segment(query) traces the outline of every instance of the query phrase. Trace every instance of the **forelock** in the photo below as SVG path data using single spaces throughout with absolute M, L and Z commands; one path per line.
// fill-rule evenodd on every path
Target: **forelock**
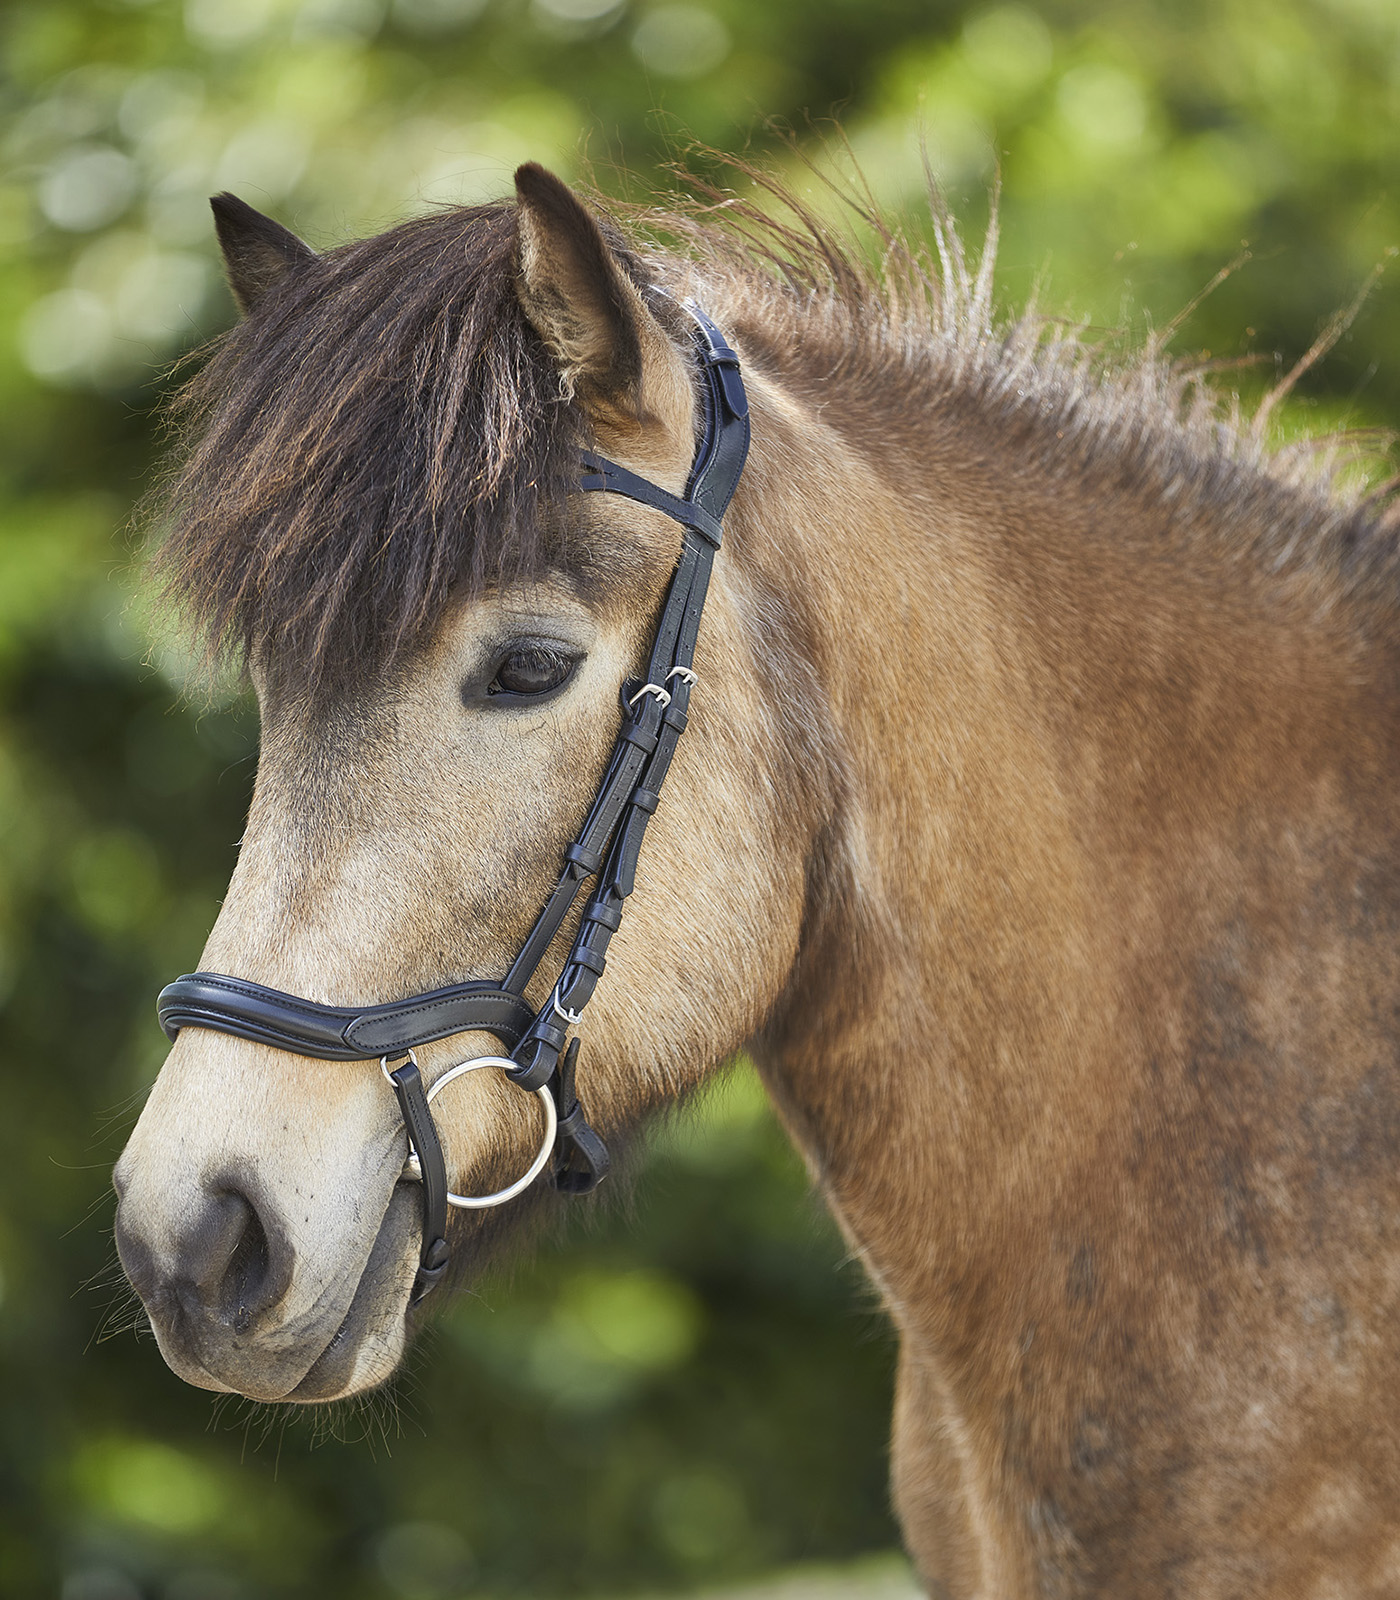
M 170 470 L 147 512 L 165 530 L 155 563 L 165 589 L 218 655 L 274 658 L 279 674 L 310 686 L 358 679 L 390 663 L 436 622 L 451 593 L 541 571 L 564 558 L 557 521 L 541 514 L 574 483 L 587 425 L 524 314 L 515 291 L 516 228 L 513 207 L 499 204 L 447 210 L 328 252 L 279 284 L 222 341 L 170 408 L 179 444 Z

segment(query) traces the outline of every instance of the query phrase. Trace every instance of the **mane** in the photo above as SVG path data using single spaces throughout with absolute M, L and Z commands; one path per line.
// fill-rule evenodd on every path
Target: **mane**
M 842 227 L 787 185 L 741 159 L 719 158 L 743 177 L 755 199 L 743 199 L 689 175 L 690 198 L 669 211 L 635 209 L 634 218 L 703 263 L 703 281 L 725 285 L 720 299 L 775 377 L 821 407 L 827 423 L 880 437 L 897 414 L 977 415 L 1026 468 L 1057 485 L 1111 485 L 1165 507 L 1186 540 L 1254 561 L 1274 575 L 1306 567 L 1327 575 L 1337 593 L 1394 611 L 1400 602 L 1400 517 L 1390 431 L 1355 429 L 1273 442 L 1268 428 L 1279 406 L 1349 327 L 1380 272 L 1372 272 L 1353 304 L 1334 317 L 1312 347 L 1248 411 L 1236 393 L 1219 388 L 1220 362 L 1169 359 L 1166 347 L 1191 305 L 1162 332 L 1134 347 L 1040 313 L 1034 304 L 1002 321 L 992 301 L 998 221 L 994 198 L 986 240 L 975 256 L 969 252 L 935 182 L 929 182 L 933 247 L 911 242 L 862 190 L 807 167 L 850 226 Z
M 217 653 L 241 663 L 274 652 L 278 674 L 305 687 L 351 683 L 390 664 L 436 623 L 450 597 L 511 576 L 536 575 L 567 560 L 561 523 L 546 513 L 573 485 L 589 427 L 523 312 L 515 292 L 515 208 L 501 203 L 446 210 L 328 252 L 277 288 L 219 343 L 169 408 L 179 448 L 146 514 L 167 530 L 154 562 L 164 589 Z M 979 412 L 1039 470 L 1056 480 L 1110 478 L 1159 499 L 1185 525 L 1228 525 L 1231 539 L 1277 571 L 1301 562 L 1331 569 L 1344 591 L 1394 593 L 1396 511 L 1348 480 L 1353 440 L 1327 438 L 1270 449 L 1264 423 L 1316 348 L 1249 417 L 1200 370 L 1167 361 L 1162 338 L 1125 357 L 1032 310 L 998 326 L 991 306 L 996 221 L 975 264 L 935 193 L 933 254 L 903 238 L 870 204 L 842 195 L 873 251 L 756 169 L 730 162 L 768 201 L 743 201 L 691 179 L 692 201 L 668 209 L 634 208 L 609 238 L 635 282 L 683 290 L 701 280 L 773 375 L 828 404 L 828 418 L 887 415 L 892 393 L 902 408 L 951 405 Z

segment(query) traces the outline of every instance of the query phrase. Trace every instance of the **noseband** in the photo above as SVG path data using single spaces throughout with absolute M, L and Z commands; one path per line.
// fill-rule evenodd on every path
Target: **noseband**
M 500 983 L 470 982 L 364 1008 L 327 1006 L 242 979 L 205 971 L 183 976 L 160 991 L 159 1023 L 172 1041 L 184 1026 L 216 1030 L 302 1055 L 330 1060 L 378 1060 L 398 1100 L 411 1146 L 403 1177 L 422 1180 L 424 1232 L 412 1300 L 419 1301 L 442 1279 L 448 1264 L 447 1205 L 470 1208 L 500 1204 L 526 1189 L 553 1155 L 553 1186 L 575 1195 L 593 1190 L 609 1170 L 608 1149 L 586 1120 L 574 1088 L 579 1038 L 569 1039 L 605 970 L 607 950 L 632 889 L 642 841 L 687 718 L 696 638 L 725 511 L 739 482 L 749 445 L 748 405 L 737 356 L 712 321 L 692 305 L 704 426 L 683 497 L 677 497 L 593 452 L 583 452 L 581 489 L 620 494 L 669 516 L 684 529 L 681 553 L 659 621 L 644 682 L 623 685 L 624 721 L 586 821 L 565 852 L 559 876 L 518 955 Z M 448 1192 L 445 1160 L 429 1103 L 451 1079 L 487 1067 L 499 1068 L 515 1086 L 540 1097 L 546 1135 L 539 1156 L 522 1179 L 493 1195 L 469 1198 Z M 493 1033 L 510 1053 L 460 1062 L 425 1091 L 413 1048 L 466 1030 Z M 546 1003 L 536 1012 L 523 995 L 587 878 L 596 879 L 567 958 Z

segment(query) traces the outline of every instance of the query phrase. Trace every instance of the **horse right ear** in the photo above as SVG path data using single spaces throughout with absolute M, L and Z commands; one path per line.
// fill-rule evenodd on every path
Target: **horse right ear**
M 526 163 L 515 171 L 519 241 L 517 288 L 524 312 L 556 361 L 568 385 L 595 418 L 632 425 L 648 415 L 669 418 L 689 436 L 691 396 L 684 363 L 644 303 L 641 295 L 612 253 L 596 220 L 566 184 L 536 163 Z
M 246 314 L 278 283 L 316 258 L 316 254 L 298 236 L 227 191 L 210 199 L 230 287 L 240 311 Z

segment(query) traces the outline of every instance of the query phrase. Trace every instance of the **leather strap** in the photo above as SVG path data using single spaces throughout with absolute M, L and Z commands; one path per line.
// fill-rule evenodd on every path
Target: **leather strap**
M 750 443 L 748 405 L 736 355 L 712 321 L 691 304 L 702 376 L 703 433 L 682 500 L 595 454 L 585 453 L 583 488 L 623 494 L 673 518 L 685 528 L 682 550 L 660 619 L 645 679 L 627 698 L 628 712 L 589 816 L 565 858 L 564 868 L 503 987 L 522 991 L 564 919 L 592 862 L 609 840 L 607 857 L 552 997 L 512 1055 L 520 1065 L 514 1080 L 524 1088 L 537 1088 L 555 1078 L 565 1035 L 559 1025 L 562 1013 L 579 1020 L 606 966 L 606 950 L 620 923 L 624 899 L 631 894 L 643 838 L 686 721 L 692 683 L 694 650 L 723 516 L 739 483 Z M 602 1173 L 588 1181 L 591 1147 L 573 1137 L 574 1152 L 585 1171 L 571 1165 L 575 1193 L 597 1185 Z
M 660 618 L 644 682 L 624 686 L 624 719 L 602 781 L 581 831 L 566 850 L 561 872 L 502 984 L 471 982 L 418 995 L 399 1002 L 363 1008 L 330 1007 L 238 978 L 206 971 L 185 975 L 161 990 L 157 1005 L 161 1026 L 172 1040 L 185 1025 L 209 1028 L 320 1059 L 358 1060 L 401 1056 L 412 1047 L 465 1031 L 485 1030 L 501 1039 L 518 1066 L 509 1075 L 524 1090 L 549 1085 L 559 1113 L 553 1180 L 559 1190 L 579 1195 L 596 1187 L 610 1168 L 607 1148 L 586 1120 L 575 1086 L 579 1042 L 566 1029 L 578 1023 L 606 967 L 606 952 L 634 883 L 641 845 L 687 717 L 696 640 L 723 517 L 737 487 L 750 445 L 748 406 L 737 356 L 707 315 L 691 304 L 704 428 L 682 498 L 591 452 L 583 453 L 581 488 L 625 495 L 672 518 L 684 528 L 681 552 Z M 423 1240 L 413 1299 L 422 1300 L 448 1268 L 446 1164 L 416 1063 L 410 1060 L 389 1073 L 423 1181 Z M 547 1003 L 535 1014 L 522 996 L 587 878 L 597 878 L 561 974 Z
M 575 1092 L 575 1074 L 580 1042 L 576 1036 L 570 1043 L 561 1061 L 551 1088 L 558 1112 L 559 1135 L 552 1177 L 557 1190 L 572 1194 L 586 1193 L 597 1186 L 610 1169 L 610 1157 L 605 1144 L 587 1122 Z
M 717 549 L 721 542 L 722 532 L 719 520 L 693 501 L 675 496 L 617 464 L 592 452 L 584 451 L 581 458 L 586 471 L 580 481 L 580 488 L 620 494 L 659 511 L 707 538 Z
M 419 1265 L 416 1273 L 411 1303 L 417 1303 L 440 1282 L 451 1260 L 447 1240 L 448 1184 L 445 1161 L 417 1063 L 411 1058 L 389 1074 L 413 1150 L 418 1157 L 423 1190 L 423 1231 Z
M 413 1047 L 465 1031 L 489 1031 L 511 1048 L 526 1034 L 535 1014 L 522 997 L 489 983 L 468 983 L 421 994 L 403 1002 L 363 1008 L 325 1006 L 250 981 L 204 971 L 184 975 L 162 989 L 157 1002 L 158 1021 L 172 1041 L 183 1026 L 211 1028 L 299 1054 L 330 1060 L 360 1060 L 399 1055 Z
M 623 811 L 639 788 L 643 770 L 661 740 L 662 711 L 673 708 L 671 726 L 683 718 L 689 699 L 694 646 L 720 522 L 739 483 L 749 446 L 748 405 L 736 355 L 714 323 L 694 303 L 686 306 L 695 321 L 695 347 L 701 370 L 702 434 L 683 499 L 679 499 L 599 456 L 585 452 L 583 488 L 622 494 L 667 514 L 713 547 L 704 555 L 694 539 L 687 539 L 660 618 L 646 678 L 671 694 L 671 706 L 663 707 L 660 696 L 646 694 L 624 706 L 627 715 L 587 820 L 566 853 L 563 871 L 502 985 L 509 991 L 522 992 L 568 913 L 582 880 L 597 871 Z M 697 587 L 697 568 L 704 566 L 704 577 Z M 659 782 L 644 787 L 659 794 Z

